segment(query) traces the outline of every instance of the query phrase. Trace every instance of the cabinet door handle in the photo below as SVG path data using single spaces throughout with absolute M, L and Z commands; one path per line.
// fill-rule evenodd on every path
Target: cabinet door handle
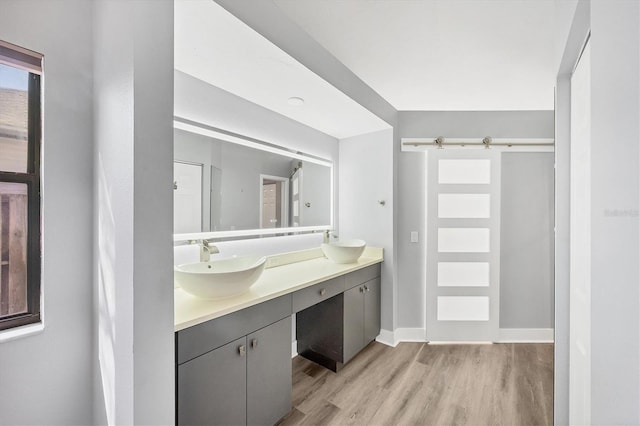
M 364 288 L 364 289 L 367 293 L 369 290 L 368 286 L 365 285 Z
M 243 358 L 246 353 L 246 349 L 244 345 L 240 345 L 238 348 L 239 355 Z
M 258 344 L 258 339 L 252 339 L 251 344 L 251 348 L 253 349 L 257 348 Z
M 364 291 L 365 291 L 363 287 L 360 287 L 359 290 L 362 294 Z
M 319 293 L 322 297 L 323 296 L 326 294 L 326 288 L 325 290 L 324 288 L 320 290 Z

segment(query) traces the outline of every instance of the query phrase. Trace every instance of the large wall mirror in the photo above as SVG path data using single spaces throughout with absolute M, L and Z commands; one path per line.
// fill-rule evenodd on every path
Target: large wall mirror
M 198 238 L 221 238 L 244 237 L 254 235 L 278 235 L 298 232 L 331 229 L 333 220 L 333 166 L 330 161 L 297 152 L 293 152 L 278 146 L 182 119 L 176 118 L 174 122 L 174 241 Z

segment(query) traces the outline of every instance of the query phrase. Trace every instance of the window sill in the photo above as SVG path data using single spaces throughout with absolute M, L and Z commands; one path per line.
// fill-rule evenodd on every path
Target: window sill
M 0 343 L 2 343 L 21 338 L 42 333 L 44 329 L 44 324 L 41 322 L 32 324 L 22 326 L 7 330 L 0 331 Z

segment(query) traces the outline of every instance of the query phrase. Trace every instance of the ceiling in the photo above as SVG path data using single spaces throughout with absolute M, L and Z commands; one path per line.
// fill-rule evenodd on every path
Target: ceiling
M 398 110 L 553 110 L 555 74 L 554 64 L 555 0 L 273 0 L 289 17 Z
M 183 72 L 259 105 L 288 117 L 339 139 L 389 128 L 389 125 L 346 95 L 308 69 L 213 1 L 209 0 L 175 1 L 175 68 Z M 304 105 L 292 106 L 287 102 L 290 97 L 304 98 Z
M 556 0 L 262 0 L 271 2 L 362 80 L 400 111 L 483 111 L 506 110 L 552 110 L 554 105 L 555 68 L 558 54 L 554 50 Z M 339 139 L 389 128 L 389 125 L 283 51 L 212 0 L 175 1 L 175 68 L 197 78 Z M 303 106 L 292 106 L 287 101 L 291 96 L 305 99 Z

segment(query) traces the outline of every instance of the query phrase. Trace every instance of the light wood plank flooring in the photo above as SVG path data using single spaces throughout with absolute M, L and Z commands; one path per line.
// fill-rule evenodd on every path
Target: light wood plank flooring
M 293 410 L 279 424 L 286 425 L 552 425 L 553 419 L 553 344 L 437 345 L 418 343 L 401 343 L 395 349 L 374 341 L 337 374 L 315 364 L 299 356 L 293 359 Z

